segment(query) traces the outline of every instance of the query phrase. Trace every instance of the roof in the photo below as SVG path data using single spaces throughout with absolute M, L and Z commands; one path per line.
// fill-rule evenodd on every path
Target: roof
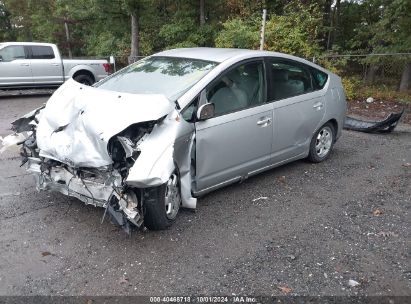
M 262 51 L 242 49 L 218 48 L 213 48 L 199 47 L 197 48 L 182 48 L 169 50 L 157 53 L 153 56 L 158 56 L 177 57 L 197 59 L 218 62 L 222 62 L 228 59 L 239 56 L 244 55 L 260 55 Z
M 49 43 L 33 42 L 2 42 L 1 45 L 35 45 L 48 46 L 52 46 L 55 44 Z

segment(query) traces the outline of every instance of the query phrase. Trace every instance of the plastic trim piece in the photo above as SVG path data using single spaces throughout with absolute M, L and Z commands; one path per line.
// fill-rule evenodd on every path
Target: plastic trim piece
M 344 129 L 368 133 L 389 133 L 393 131 L 397 125 L 399 121 L 406 112 L 406 107 L 404 107 L 402 111 L 398 113 L 392 113 L 383 120 L 379 121 L 366 121 L 347 116 L 344 125 Z

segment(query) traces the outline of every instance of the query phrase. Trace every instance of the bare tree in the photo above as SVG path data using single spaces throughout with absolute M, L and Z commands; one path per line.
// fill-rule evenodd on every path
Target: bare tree
M 137 61 L 139 54 L 139 29 L 138 18 L 138 14 L 136 11 L 132 11 L 134 12 L 131 12 L 131 48 L 130 55 L 128 59 L 129 64 L 133 63 L 133 62 Z
M 125 0 L 126 1 L 125 3 L 131 18 L 131 42 L 130 55 L 128 59 L 129 64 L 130 64 L 138 60 L 139 52 L 139 21 L 140 13 L 142 8 L 142 4 L 137 0 Z

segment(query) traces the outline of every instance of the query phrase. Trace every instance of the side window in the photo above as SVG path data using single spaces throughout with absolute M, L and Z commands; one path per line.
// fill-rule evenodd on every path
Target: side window
M 9 62 L 18 59 L 26 59 L 24 48 L 24 46 L 8 46 L 0 50 L 0 60 L 4 62 Z
M 329 76 L 325 73 L 316 69 L 311 67 L 310 69 L 311 71 L 312 77 L 313 75 L 314 86 L 316 90 L 322 89 L 325 85 L 327 81 L 328 77 Z
M 283 99 L 307 93 L 313 91 L 311 76 L 308 70 L 304 65 L 289 60 L 273 59 L 269 61 L 270 84 L 271 84 L 270 100 L 276 100 Z
M 209 87 L 207 89 L 207 101 L 215 104 L 215 114 L 216 116 L 236 111 L 261 104 L 265 102 L 265 86 L 263 61 L 256 61 L 243 64 L 236 67 L 227 72 Z
M 54 59 L 55 57 L 52 47 L 46 46 L 31 46 L 32 54 L 32 59 Z

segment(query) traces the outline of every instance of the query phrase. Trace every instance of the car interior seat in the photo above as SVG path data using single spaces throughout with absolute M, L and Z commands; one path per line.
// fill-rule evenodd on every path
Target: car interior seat
M 234 70 L 226 76 L 223 77 L 221 81 L 223 84 L 210 98 L 209 102 L 214 103 L 215 109 L 215 113 L 218 114 L 227 113 L 235 111 L 239 109 L 246 108 L 248 105 L 248 99 L 247 95 L 242 88 L 241 81 L 241 76 L 236 69 Z M 220 84 L 216 85 L 220 87 Z
M 274 94 L 276 100 L 286 98 L 297 95 L 304 93 L 304 84 L 301 80 L 297 80 L 289 79 L 289 74 L 287 70 L 283 69 L 275 69 L 272 74 Z

